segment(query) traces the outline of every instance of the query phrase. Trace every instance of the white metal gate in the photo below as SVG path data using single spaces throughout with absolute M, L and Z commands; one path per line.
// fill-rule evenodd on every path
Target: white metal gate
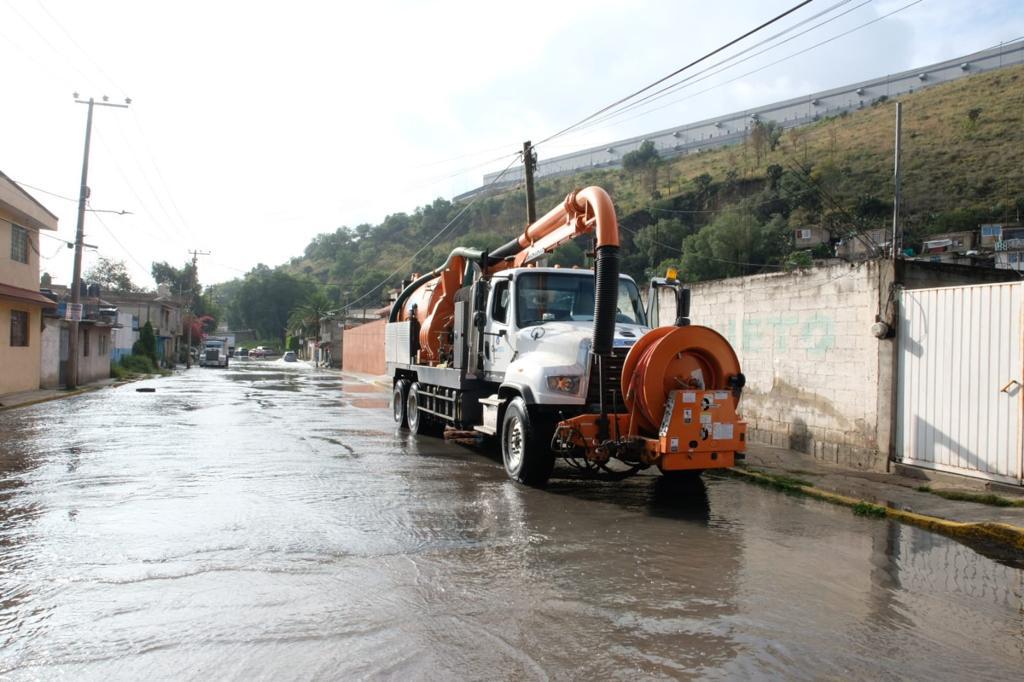
M 1024 461 L 1022 457 L 1022 400 L 1024 385 L 1022 370 L 1022 283 L 1004 283 L 903 291 L 900 296 L 896 426 L 896 455 L 904 463 L 1004 482 L 1023 483 Z

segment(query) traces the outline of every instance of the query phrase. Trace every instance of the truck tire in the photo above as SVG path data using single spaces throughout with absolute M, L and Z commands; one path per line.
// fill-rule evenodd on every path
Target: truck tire
M 418 409 L 419 395 L 419 383 L 414 383 L 408 388 L 405 405 L 406 419 L 409 430 L 416 435 L 427 435 L 429 431 L 426 415 Z
M 408 383 L 402 379 L 398 379 L 394 385 L 392 399 L 392 406 L 395 423 L 402 429 L 408 429 L 406 406 L 406 394 Z
M 545 442 L 545 435 L 549 439 L 551 434 L 545 434 L 532 420 L 524 400 L 520 397 L 515 397 L 506 407 L 500 435 L 502 456 L 505 469 L 510 478 L 530 486 L 543 487 L 547 482 L 553 470 L 555 457 L 550 448 L 550 441 Z

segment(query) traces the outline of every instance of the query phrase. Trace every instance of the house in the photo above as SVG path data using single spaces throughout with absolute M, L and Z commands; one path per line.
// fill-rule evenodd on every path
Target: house
M 57 231 L 58 218 L 5 174 L 0 171 L 0 394 L 39 389 L 40 383 L 40 366 L 42 342 L 42 311 L 53 304 L 39 292 L 40 266 L 40 238 L 44 231 Z
M 112 292 L 105 295 L 106 300 L 116 307 L 119 313 L 132 316 L 131 331 L 139 331 L 148 321 L 152 325 L 157 341 L 157 355 L 164 367 L 172 367 L 178 362 L 180 349 L 184 348 L 182 315 L 183 309 L 183 300 L 179 297 L 172 295 L 168 286 L 164 284 L 160 284 L 156 293 L 136 293 Z M 123 345 L 128 340 L 119 335 L 117 343 Z
M 82 282 L 80 290 L 80 302 L 83 307 L 81 320 L 79 324 L 79 351 L 77 383 L 84 384 L 109 378 L 112 359 L 112 334 L 117 328 L 117 309 L 100 296 L 100 288 L 97 284 L 86 285 Z M 54 301 L 54 307 L 44 311 L 42 330 L 42 346 L 40 372 L 40 387 L 45 388 L 58 388 L 66 385 L 67 376 L 68 342 L 71 324 L 66 319 L 66 309 L 71 300 L 71 290 L 67 287 L 54 285 L 41 291 Z
M 337 368 L 341 367 L 344 323 L 343 317 L 338 313 L 321 319 L 320 326 L 319 363 L 324 366 Z
M 862 231 L 843 238 L 836 246 L 835 252 L 837 257 L 849 261 L 857 261 L 875 257 L 887 253 L 891 236 L 891 228 L 875 228 Z
M 823 244 L 829 244 L 831 240 L 830 232 L 826 229 L 813 225 L 809 225 L 801 228 L 794 229 L 794 241 L 796 249 L 808 249 Z
M 1024 226 L 1019 223 L 1009 224 L 981 225 L 982 244 L 988 244 L 994 249 L 995 268 L 1015 270 L 1019 272 L 1024 271 Z

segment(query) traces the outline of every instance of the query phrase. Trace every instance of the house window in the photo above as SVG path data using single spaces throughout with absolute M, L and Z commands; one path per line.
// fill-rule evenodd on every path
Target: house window
M 87 358 L 90 354 L 90 342 L 89 344 L 90 337 L 89 330 L 85 329 L 83 332 L 83 356 Z
M 984 238 L 992 237 L 993 238 L 1000 238 L 1002 230 L 1000 225 L 981 225 L 981 236 Z
M 11 243 L 11 259 L 15 261 L 27 264 L 29 261 L 29 253 L 28 255 L 29 242 L 28 231 L 21 227 L 12 224 Z
M 11 310 L 10 340 L 11 347 L 25 347 L 29 346 L 29 313 L 25 311 Z
M 108 344 L 108 338 L 105 334 L 101 334 L 99 338 L 99 355 L 104 356 L 109 353 Z

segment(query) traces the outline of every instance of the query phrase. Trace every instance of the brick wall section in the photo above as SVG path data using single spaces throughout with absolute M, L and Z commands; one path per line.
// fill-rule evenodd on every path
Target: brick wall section
M 385 330 L 386 320 L 381 319 L 370 323 L 344 330 L 344 339 L 342 353 L 342 369 L 374 375 L 381 375 L 386 372 L 385 357 Z
M 884 266 L 876 262 L 853 266 L 844 264 L 790 273 L 778 273 L 694 284 L 692 290 L 691 323 L 709 326 L 727 337 L 739 356 L 747 381 L 740 407 L 747 423 L 750 441 L 805 451 L 824 461 L 862 469 L 884 469 L 889 435 L 879 431 L 879 402 L 880 346 L 888 353 L 892 342 L 875 339 L 870 332 L 877 311 Z M 674 319 L 674 310 L 662 309 L 662 319 Z

